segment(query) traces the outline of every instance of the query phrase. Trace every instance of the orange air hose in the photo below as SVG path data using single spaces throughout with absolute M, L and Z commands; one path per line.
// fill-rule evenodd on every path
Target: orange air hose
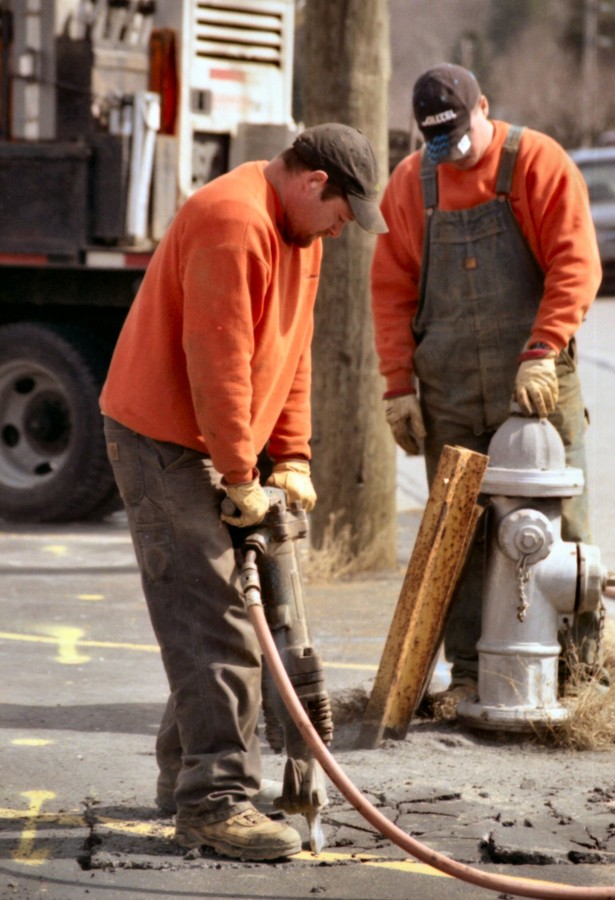
M 427 847 L 400 829 L 378 811 L 354 785 L 336 762 L 316 732 L 295 693 L 282 662 L 268 626 L 261 601 L 253 596 L 247 598 L 248 615 L 255 631 L 268 667 L 289 712 L 307 744 L 327 775 L 342 794 L 366 820 L 387 838 L 413 857 L 450 876 L 489 890 L 508 892 L 520 897 L 528 897 L 537 900 L 615 900 L 615 887 L 577 887 L 569 885 L 552 885 L 484 872 L 456 861 Z

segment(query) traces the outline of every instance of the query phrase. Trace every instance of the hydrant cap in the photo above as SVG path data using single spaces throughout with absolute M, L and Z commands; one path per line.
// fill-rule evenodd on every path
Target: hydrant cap
M 584 481 L 582 470 L 566 466 L 564 445 L 558 432 L 548 420 L 524 416 L 514 412 L 498 429 L 489 444 L 489 464 L 484 477 L 481 489 L 484 493 L 509 496 L 565 497 L 582 494 Z

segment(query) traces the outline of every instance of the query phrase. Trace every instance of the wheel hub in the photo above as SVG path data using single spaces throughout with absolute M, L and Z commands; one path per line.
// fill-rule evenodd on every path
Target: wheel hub
M 51 373 L 42 367 L 37 367 L 30 361 L 16 360 L 0 369 L 0 420 L 2 424 L 0 435 L 0 472 L 3 481 L 14 487 L 28 488 L 39 482 L 46 476 L 59 470 L 63 464 L 68 452 L 71 433 L 71 413 L 60 383 Z

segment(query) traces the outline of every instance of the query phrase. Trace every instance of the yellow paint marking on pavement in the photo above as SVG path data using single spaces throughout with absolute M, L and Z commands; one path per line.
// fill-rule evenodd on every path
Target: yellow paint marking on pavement
M 16 739 L 11 741 L 12 744 L 18 746 L 24 746 L 35 747 L 46 746 L 55 742 L 48 739 L 24 738 Z
M 175 830 L 173 826 L 165 826 L 150 822 L 138 822 L 126 820 L 118 820 L 105 817 L 101 817 L 96 819 L 99 826 L 103 826 L 112 831 L 138 836 L 147 837 L 156 836 L 168 839 L 172 839 Z
M 370 867 L 385 868 L 391 870 L 395 870 L 409 874 L 418 874 L 450 878 L 451 876 L 427 864 L 412 859 L 398 860 L 381 860 L 367 860 L 365 864 Z
M 29 799 L 29 807 L 27 811 L 27 821 L 25 826 L 22 830 L 19 844 L 16 850 L 12 852 L 12 858 L 17 862 L 27 865 L 41 865 L 49 855 L 49 851 L 45 849 L 36 849 L 34 845 L 36 834 L 36 827 L 38 823 L 40 811 L 44 802 L 55 797 L 54 792 L 44 791 L 26 791 L 21 795 Z
M 42 548 L 44 552 L 49 553 L 58 557 L 63 557 L 67 555 L 69 551 L 67 545 L 59 545 L 47 545 Z
M 391 860 L 365 853 L 344 853 L 330 852 L 325 850 L 318 854 L 307 851 L 303 851 L 293 857 L 293 860 L 299 860 L 317 863 L 329 863 L 341 861 L 346 862 L 352 861 L 373 867 L 397 870 L 411 874 L 419 874 L 451 878 L 447 873 L 442 872 L 427 864 L 410 859 L 396 860 Z
M 36 825 L 54 825 L 64 827 L 73 827 L 80 828 L 87 827 L 83 815 L 77 812 L 68 814 L 64 813 L 39 813 L 36 817 Z M 28 819 L 31 813 L 22 809 L 0 808 L 0 819 L 8 821 L 14 821 Z M 52 793 L 51 797 L 57 796 Z
M 53 626 L 48 629 L 55 638 L 58 648 L 58 654 L 55 658 L 55 661 L 67 665 L 72 665 L 84 663 L 90 660 L 89 656 L 82 654 L 77 651 L 77 646 L 81 637 L 83 636 L 83 631 L 77 628 L 64 626 Z
M 148 645 L 125 642 L 116 642 L 85 640 L 81 640 L 77 642 L 80 647 L 97 648 L 125 649 L 149 652 L 159 652 L 159 647 L 156 645 Z M 0 632 L 0 639 L 35 643 L 58 644 L 58 639 L 37 635 L 31 635 L 7 632 Z
M 159 647 L 155 645 L 141 644 L 126 642 L 120 642 L 85 640 L 77 640 L 78 646 L 85 648 L 100 648 L 133 650 L 141 652 L 159 652 Z M 33 635 L 5 632 L 0 632 L 0 640 L 7 640 L 49 644 L 58 643 L 57 639 L 38 635 Z M 378 667 L 376 664 L 344 663 L 325 662 L 323 664 L 324 668 L 369 671 L 376 671 Z
M 105 596 L 102 594 L 78 594 L 76 598 L 80 600 L 95 601 L 100 601 L 105 599 Z
M 366 865 L 395 870 L 404 871 L 411 873 L 443 876 L 451 879 L 453 876 L 435 869 L 430 865 L 409 859 L 399 861 L 378 859 L 379 860 L 366 860 L 362 856 L 360 860 L 364 860 Z M 539 879 L 530 878 L 514 875 L 515 880 L 530 885 L 558 886 L 562 888 L 562 884 Z
M 318 854 L 307 851 L 303 851 L 291 858 L 295 860 L 310 861 L 316 863 L 341 861 L 348 862 L 357 862 L 370 867 L 390 869 L 399 871 L 408 874 L 417 874 L 449 878 L 454 877 L 429 865 L 410 858 L 400 860 L 386 859 L 366 853 L 336 853 L 325 851 Z M 562 887 L 561 883 L 557 883 L 540 879 L 522 877 L 515 875 L 515 880 L 531 885 L 557 886 Z

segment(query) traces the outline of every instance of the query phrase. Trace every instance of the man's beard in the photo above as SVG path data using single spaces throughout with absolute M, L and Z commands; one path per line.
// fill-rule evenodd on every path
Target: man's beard
M 280 226 L 280 232 L 284 242 L 291 246 L 295 246 L 299 248 L 307 248 L 321 235 L 313 234 L 307 234 L 294 232 L 289 225 L 285 215 L 283 221 Z

